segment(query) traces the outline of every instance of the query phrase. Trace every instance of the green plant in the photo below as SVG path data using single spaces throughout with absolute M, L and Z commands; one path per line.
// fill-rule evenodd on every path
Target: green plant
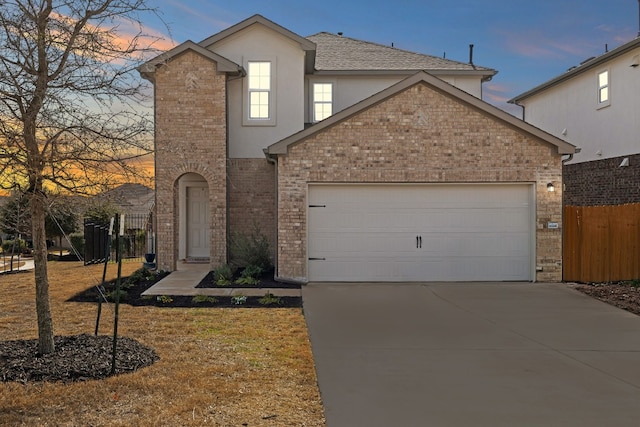
M 26 249 L 26 241 L 22 239 L 17 239 L 15 240 L 6 240 L 2 242 L 2 248 L 5 253 L 9 254 L 13 253 L 14 254 L 18 254 L 24 252 Z
M 252 277 L 241 277 L 237 279 L 236 279 L 234 283 L 238 285 L 245 285 L 254 286 L 259 284 L 260 280 L 256 278 Z
M 258 285 L 260 282 L 259 277 L 263 271 L 261 267 L 254 265 L 249 265 L 241 272 L 241 277 L 236 280 L 235 283 L 241 285 Z
M 231 233 L 229 239 L 229 246 L 231 263 L 239 267 L 258 266 L 264 271 L 269 270 L 273 265 L 271 261 L 269 241 L 265 235 L 261 233 L 259 226 L 254 224 L 252 231 L 248 234 L 238 233 Z
M 120 289 L 117 293 L 115 289 L 106 294 L 107 299 L 112 302 L 116 302 L 116 295 L 119 295 L 119 301 L 126 301 L 128 297 L 128 292 L 124 289 Z
M 278 305 L 282 304 L 282 299 L 279 297 L 275 296 L 271 293 L 267 293 L 262 297 L 260 298 L 258 302 L 262 305 Z
M 627 281 L 627 285 L 637 288 L 640 287 L 640 279 L 632 279 L 634 280 Z
M 174 300 L 169 296 L 165 295 L 159 295 L 161 296 L 157 296 L 157 301 L 162 302 L 160 303 L 166 304 L 170 303 Z
M 202 295 L 197 295 L 192 298 L 193 303 L 217 303 L 218 299 L 212 296 Z
M 85 244 L 84 235 L 79 233 L 74 233 L 68 236 L 71 244 L 73 247 L 77 252 L 79 254 L 83 255 L 84 253 L 84 248 Z
M 241 305 L 246 303 L 247 299 L 247 297 L 241 294 L 238 294 L 231 297 L 231 302 L 236 305 Z
M 229 286 L 232 282 L 233 272 L 231 268 L 228 264 L 224 264 L 219 267 L 213 271 L 213 279 L 214 283 L 218 286 Z

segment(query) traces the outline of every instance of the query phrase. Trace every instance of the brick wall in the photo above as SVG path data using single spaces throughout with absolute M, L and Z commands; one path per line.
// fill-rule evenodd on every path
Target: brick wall
M 306 192 L 308 182 L 394 182 L 398 183 L 479 182 L 535 182 L 536 194 L 536 264 L 544 270 L 536 274 L 537 281 L 560 281 L 562 276 L 561 255 L 562 229 L 547 229 L 549 220 L 562 225 L 562 184 L 561 159 L 555 147 L 539 142 L 488 116 L 440 93 L 420 83 L 393 97 L 309 138 L 305 142 L 289 147 L 289 153 L 278 158 L 278 276 L 292 280 L 307 281 Z M 547 192 L 547 182 L 554 182 L 556 192 Z
M 563 171 L 563 178 L 565 186 L 564 197 L 564 204 L 568 206 L 587 206 L 616 205 L 640 202 L 640 154 L 633 155 L 574 164 L 565 165 Z M 629 166 L 619 167 L 625 157 L 629 158 Z
M 175 270 L 178 256 L 179 228 L 179 193 L 178 178 L 187 173 L 198 173 L 208 182 L 210 213 L 210 248 L 212 269 L 226 261 L 226 214 L 227 210 L 226 173 L 226 75 L 216 73 L 216 64 L 198 54 L 189 51 L 160 66 L 155 73 L 155 121 L 156 125 L 155 148 L 157 230 L 157 260 L 159 268 L 170 271 Z
M 276 200 L 275 177 L 275 166 L 264 159 L 228 159 L 228 190 L 229 194 L 228 201 L 229 206 L 228 217 L 229 232 L 233 235 L 237 233 L 250 233 L 256 225 L 259 229 L 261 234 L 265 235 L 269 240 L 273 257 L 275 249 L 275 206 Z

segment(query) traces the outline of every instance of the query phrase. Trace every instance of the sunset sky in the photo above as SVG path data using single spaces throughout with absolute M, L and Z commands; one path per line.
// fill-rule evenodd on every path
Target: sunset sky
M 639 26 L 638 0 L 402 0 L 389 1 L 369 0 L 326 0 L 321 2 L 301 0 L 244 0 L 240 1 L 194 0 L 187 2 L 175 0 L 155 0 L 150 3 L 160 8 L 164 19 L 169 25 L 173 41 L 178 44 L 188 40 L 198 42 L 254 14 L 258 13 L 302 36 L 307 36 L 324 31 L 333 33 L 342 32 L 346 36 L 417 52 L 468 62 L 469 58 L 469 44 L 474 44 L 474 63 L 496 69 L 499 73 L 484 88 L 484 100 L 513 113 L 519 113 L 519 108 L 505 103 L 509 99 L 563 72 L 586 59 L 604 53 L 606 44 L 610 50 L 636 37 Z M 164 32 L 160 24 L 148 21 L 152 30 Z

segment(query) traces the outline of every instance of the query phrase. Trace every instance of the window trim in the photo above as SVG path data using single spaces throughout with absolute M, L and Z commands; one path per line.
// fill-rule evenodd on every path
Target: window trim
M 598 109 L 606 107 L 610 105 L 611 101 L 611 73 L 609 68 L 601 69 L 596 72 L 596 95 L 597 107 Z M 605 85 L 600 85 L 600 78 L 605 72 L 607 80 Z M 601 102 L 601 94 L 606 88 L 607 94 L 607 99 Z
M 275 58 L 248 59 L 244 61 L 244 66 L 247 73 L 246 77 L 243 80 L 243 115 L 242 126 L 273 126 L 277 125 L 276 116 L 277 111 L 276 106 L 276 78 L 277 66 Z M 251 111 L 250 98 L 250 93 L 257 91 L 252 89 L 249 86 L 249 63 L 270 63 L 270 87 L 268 91 L 269 95 L 268 110 L 268 118 L 251 118 L 250 115 Z
M 335 113 L 334 109 L 335 101 L 335 83 L 331 81 L 316 81 L 311 83 L 311 89 L 310 87 L 311 97 L 311 109 L 310 113 L 312 123 L 316 123 L 330 117 Z M 325 101 L 316 101 L 315 96 L 315 85 L 329 85 L 331 88 L 331 99 L 329 102 Z M 316 108 L 315 108 L 317 104 L 329 104 L 331 107 L 331 112 L 328 116 L 321 119 L 316 119 Z

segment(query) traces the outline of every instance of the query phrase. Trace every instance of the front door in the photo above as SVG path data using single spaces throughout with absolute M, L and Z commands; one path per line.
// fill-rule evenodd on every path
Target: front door
M 208 217 L 209 210 L 208 191 L 207 187 L 187 187 L 187 258 L 209 258 L 210 254 L 209 245 L 209 230 Z

